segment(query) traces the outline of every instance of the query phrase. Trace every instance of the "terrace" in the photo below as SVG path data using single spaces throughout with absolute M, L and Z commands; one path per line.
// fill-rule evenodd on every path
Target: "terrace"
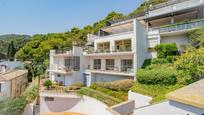
M 156 27 L 150 29 L 149 33 L 158 33 L 160 34 L 174 32 L 185 31 L 197 28 L 204 26 L 204 19 L 200 19 L 196 20 L 185 22 L 178 23 L 165 25 L 164 26 Z

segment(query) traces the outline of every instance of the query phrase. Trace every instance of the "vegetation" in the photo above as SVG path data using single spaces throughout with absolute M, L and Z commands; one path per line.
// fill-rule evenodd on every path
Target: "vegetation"
M 122 102 L 122 100 L 115 98 L 112 96 L 110 96 L 102 92 L 86 87 L 84 87 L 80 89 L 78 93 L 81 95 L 86 95 L 97 99 L 98 100 L 103 102 L 109 106 L 111 106 Z
M 128 79 L 124 80 L 120 80 L 111 82 L 96 82 L 92 84 L 92 88 L 96 89 L 93 87 L 100 87 L 113 90 L 118 91 L 122 91 L 126 92 L 130 89 L 129 88 L 133 86 L 134 82 L 134 80 Z
M 120 91 L 116 91 L 109 89 L 100 87 L 95 84 L 93 84 L 89 87 L 91 88 L 98 91 L 102 92 L 110 96 L 114 96 L 112 97 L 117 98 L 123 101 L 126 101 L 128 96 L 126 92 Z
M 176 44 L 174 43 L 172 44 L 160 44 L 155 47 L 155 49 L 157 52 L 157 57 L 160 58 L 167 58 L 167 56 L 177 55 L 178 54 L 178 50 Z
M 197 48 L 202 47 L 204 46 L 204 35 L 203 30 L 204 32 L 204 25 L 203 27 L 193 30 L 189 32 L 188 31 L 188 35 L 187 33 L 188 37 L 191 42 L 191 44 L 192 46 Z
M 65 89 L 69 91 L 70 90 L 78 90 L 82 88 L 84 86 L 83 83 L 79 82 L 75 82 L 77 83 L 74 83 L 70 86 L 69 86 Z
M 27 104 L 31 102 L 36 98 L 37 94 L 37 90 L 38 86 L 35 84 L 31 84 L 33 85 L 30 85 L 22 95 L 18 97 L 11 99 L 7 99 L 3 101 L 0 102 L 0 115 L 21 115 L 26 105 Z
M 181 56 L 175 63 L 177 70 L 180 70 L 181 71 L 180 78 L 184 79 L 185 77 L 185 82 L 188 84 L 199 80 L 204 78 L 204 48 L 200 48 L 198 49 L 193 49 L 189 51 L 188 50 L 185 54 L 181 55 Z
M 136 77 L 137 75 L 137 81 L 143 84 L 148 84 L 157 85 L 155 84 L 164 85 L 171 85 L 176 84 L 177 80 L 176 79 L 176 75 L 174 70 L 168 67 L 166 68 L 160 68 L 148 69 L 150 70 L 146 69 L 141 69 L 138 71 Z
M 129 12 L 129 16 L 134 16 L 136 14 L 141 13 L 139 12 L 144 12 L 146 8 L 147 10 L 150 6 L 151 5 L 155 5 L 161 3 L 169 1 L 167 0 L 149 0 L 147 1 L 146 1 L 140 5 L 137 9 L 130 13 Z
M 151 96 L 153 98 L 151 102 L 151 103 L 155 103 L 160 102 L 160 101 L 165 99 L 166 94 L 179 88 L 183 87 L 183 85 L 177 85 L 179 84 L 167 86 L 163 85 L 154 85 L 146 84 L 142 84 L 138 82 L 136 83 L 135 83 L 133 87 L 132 86 L 130 90 L 141 94 Z
M 52 81 L 51 80 L 46 80 L 43 84 L 48 90 L 52 84 Z
M 7 59 L 9 60 L 13 60 L 16 52 L 16 50 L 14 46 L 14 42 L 12 40 L 9 44 L 7 52 Z
M 5 56 L 9 53 L 7 53 L 10 48 L 9 49 L 9 44 L 10 46 L 12 41 L 13 41 L 12 46 L 14 50 L 15 48 L 15 52 L 13 52 L 15 55 L 16 51 L 17 51 L 24 46 L 24 44 L 28 42 L 30 40 L 30 36 L 26 35 L 20 35 L 10 34 L 8 35 L 0 35 L 0 54 L 4 55 L 2 56 L 0 56 L 0 59 L 3 59 L 7 57 Z M 13 53 L 12 55 L 14 56 Z M 10 56 L 9 57 L 10 59 Z

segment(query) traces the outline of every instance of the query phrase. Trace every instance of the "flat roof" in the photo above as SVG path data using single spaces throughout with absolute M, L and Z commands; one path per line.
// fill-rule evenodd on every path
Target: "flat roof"
M 165 96 L 170 100 L 171 100 L 182 103 L 193 106 L 199 108 L 204 109 L 204 79 L 201 80 L 196 82 L 182 88 L 168 94 Z
M 8 72 L 7 72 L 0 75 L 0 81 L 10 80 L 16 78 L 20 76 L 28 73 L 28 71 L 26 70 L 16 70 Z

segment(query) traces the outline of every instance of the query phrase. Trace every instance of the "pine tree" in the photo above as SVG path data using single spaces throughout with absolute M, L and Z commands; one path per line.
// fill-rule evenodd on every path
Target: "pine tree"
M 7 59 L 10 60 L 14 59 L 14 58 L 16 51 L 14 46 L 14 42 L 12 40 L 9 44 L 7 52 Z
M 9 43 L 7 51 L 7 56 L 6 56 L 9 61 L 10 59 L 10 43 Z

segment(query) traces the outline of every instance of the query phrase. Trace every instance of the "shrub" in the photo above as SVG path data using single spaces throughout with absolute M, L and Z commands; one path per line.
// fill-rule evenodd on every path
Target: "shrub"
M 165 99 L 166 94 L 177 89 L 182 87 L 184 85 L 177 85 L 179 84 L 167 86 L 161 85 L 151 85 L 143 84 L 136 82 L 133 87 L 131 87 L 130 91 L 131 89 L 131 91 L 139 93 L 145 95 L 151 96 L 153 98 L 151 102 L 152 103 L 160 102 L 161 101 Z
M 130 87 L 132 87 L 134 83 L 134 80 L 128 79 L 124 80 L 120 80 L 111 82 L 97 82 L 92 85 L 92 89 L 94 87 L 98 87 L 96 86 L 100 87 L 110 89 L 117 91 L 128 91 Z
M 178 54 L 178 50 L 176 44 L 174 43 L 170 44 L 160 44 L 155 47 L 155 49 L 157 52 L 158 59 L 159 58 L 166 58 L 167 56 L 176 55 Z
M 143 84 L 153 84 L 168 85 L 176 84 L 176 80 L 177 82 L 175 72 L 173 69 L 167 68 L 159 68 L 157 69 L 153 69 L 149 70 L 145 69 L 142 69 L 138 71 L 136 77 L 137 75 L 137 81 Z
M 26 105 L 27 104 L 33 102 L 34 99 L 36 98 L 37 94 L 38 85 L 33 83 L 25 90 L 21 96 L 15 98 L 9 99 L 4 100 L 0 102 L 0 115 L 21 115 Z
M 154 58 L 153 60 L 152 58 L 151 64 L 165 64 L 170 62 L 166 59 L 164 58 L 163 58 Z
M 204 78 L 204 48 L 200 48 L 198 49 L 192 49 L 192 51 L 188 51 L 184 54 L 181 55 L 181 56 L 175 63 L 177 70 L 184 71 L 182 72 L 190 76 L 191 76 L 191 82 L 197 81 Z
M 100 87 L 99 87 L 95 84 L 93 84 L 89 87 L 91 88 L 104 93 L 108 95 L 112 96 L 121 100 L 126 101 L 127 99 L 127 93 L 122 91 L 115 91 L 113 90 Z
M 175 62 L 178 58 L 180 56 L 167 56 L 167 58 L 166 59 L 171 63 Z
M 85 86 L 80 82 L 75 82 L 77 83 L 74 83 L 70 86 L 69 86 L 65 89 L 70 90 L 78 90 L 82 87 Z
M 50 80 L 46 80 L 43 85 L 48 89 L 49 89 L 52 84 L 52 81 Z
M 147 59 L 145 60 L 144 61 L 144 62 L 142 66 L 143 69 L 150 65 L 151 65 L 151 63 L 152 59 Z
M 26 102 L 25 97 L 16 97 L 18 98 L 9 99 L 5 100 L 2 102 L 1 103 L 0 115 L 21 115 L 23 111 L 25 106 L 26 106 L 27 103 Z
M 117 104 L 122 102 L 122 100 L 115 98 L 112 96 L 110 96 L 106 94 L 92 89 L 87 87 L 84 87 L 80 89 L 78 93 L 81 95 L 85 95 L 95 98 L 100 101 L 101 101 L 110 106 Z

